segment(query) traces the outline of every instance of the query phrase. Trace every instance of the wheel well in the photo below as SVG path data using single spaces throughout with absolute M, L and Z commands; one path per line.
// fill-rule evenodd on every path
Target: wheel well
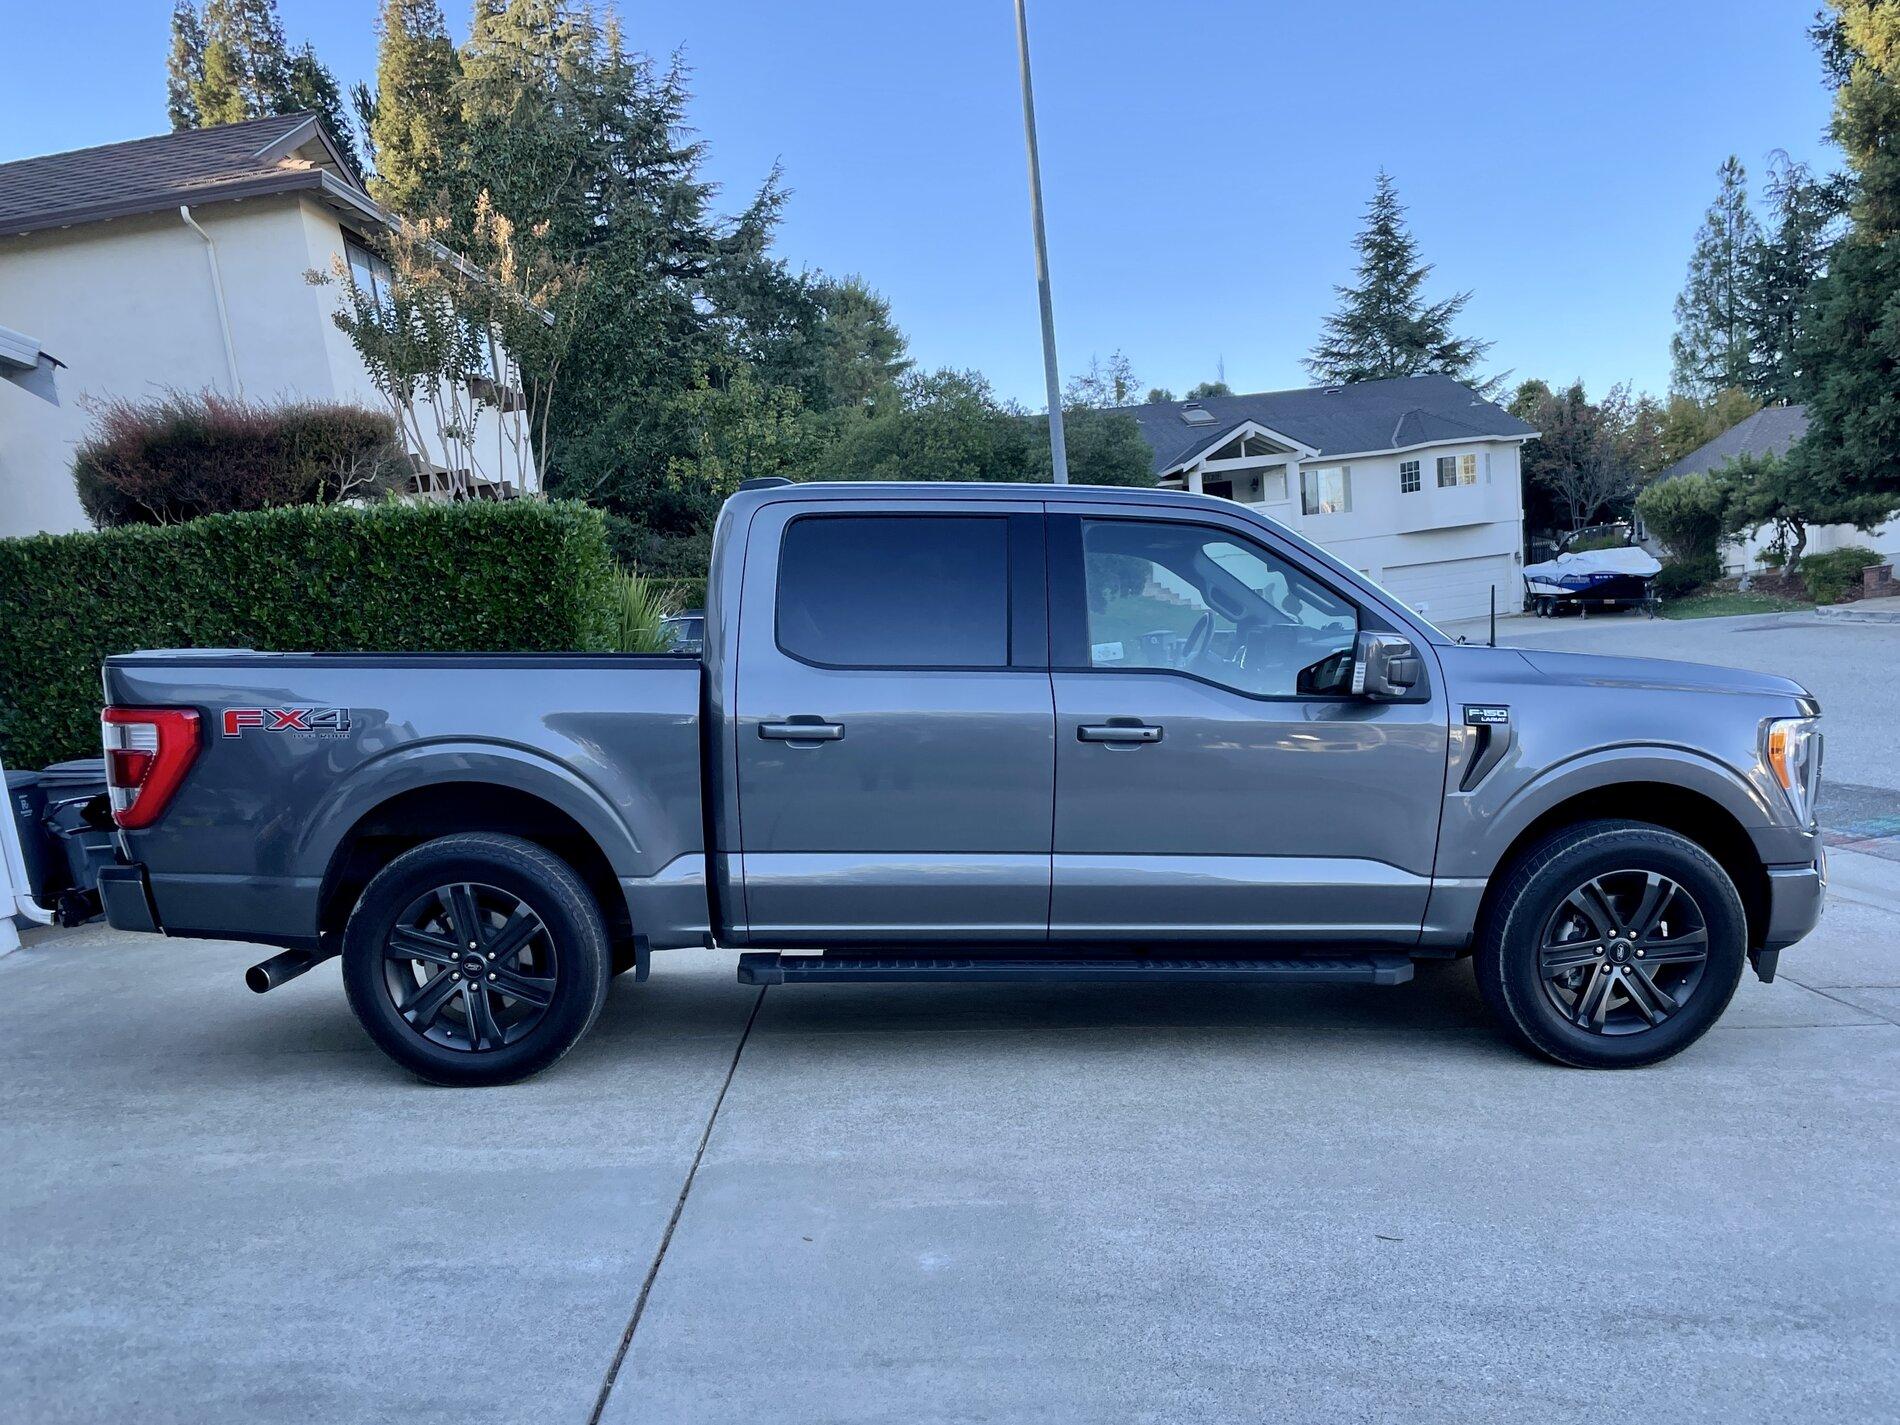
M 1623 783 L 1583 792 L 1547 810 L 1522 831 L 1507 850 L 1490 877 L 1477 923 L 1482 927 L 1491 912 L 1493 899 L 1515 863 L 1541 841 L 1566 827 L 1597 819 L 1642 823 L 1677 832 L 1697 844 L 1721 865 L 1738 890 L 1747 917 L 1749 946 L 1759 945 L 1767 928 L 1769 889 L 1766 872 L 1746 831 L 1730 812 L 1709 797 L 1668 783 Z
M 633 932 L 625 900 L 613 869 L 595 839 L 567 813 L 531 793 L 488 783 L 441 783 L 404 792 L 380 804 L 355 823 L 334 852 L 320 892 L 319 931 L 324 937 L 339 935 L 367 883 L 394 857 L 414 846 L 443 835 L 482 831 L 515 836 L 536 843 L 568 862 L 594 895 L 612 942 L 617 946 L 631 940 Z

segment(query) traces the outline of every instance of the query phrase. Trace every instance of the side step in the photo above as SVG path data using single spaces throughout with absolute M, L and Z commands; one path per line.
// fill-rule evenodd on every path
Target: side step
M 737 977 L 740 983 L 762 985 L 859 982 L 1152 983 L 1160 982 L 1395 985 L 1412 980 L 1414 972 L 1412 958 L 1403 954 L 1224 959 L 1046 956 L 1026 957 L 977 957 L 754 953 L 740 954 Z

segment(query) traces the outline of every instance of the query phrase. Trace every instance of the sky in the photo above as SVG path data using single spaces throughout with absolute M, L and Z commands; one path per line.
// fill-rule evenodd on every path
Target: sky
M 1588 4 L 1085 0 L 1028 0 L 1058 347 L 1065 376 L 1120 348 L 1143 383 L 1182 389 L 1220 374 L 1239 392 L 1308 385 L 1302 363 L 1353 264 L 1352 239 L 1381 166 L 1394 175 L 1437 296 L 1470 290 L 1462 330 L 1493 342 L 1488 371 L 1665 391 L 1673 303 L 1720 162 L 1733 152 L 1757 179 L 1776 149 L 1825 169 L 1838 163 L 1824 137 L 1830 104 L 1806 30 L 1818 0 L 1592 0 Z M 778 249 L 795 267 L 859 274 L 888 297 L 919 365 L 980 369 L 1004 396 L 1041 406 L 1042 370 L 1011 0 L 624 0 L 628 41 L 652 54 L 681 50 L 694 72 L 691 123 L 708 146 L 707 172 L 736 210 L 776 160 L 792 190 Z M 169 0 L 0 0 L 0 161 L 162 132 Z M 376 0 L 279 0 L 289 38 L 311 40 L 345 85 L 374 75 Z M 444 0 L 452 31 L 466 33 L 466 4 Z

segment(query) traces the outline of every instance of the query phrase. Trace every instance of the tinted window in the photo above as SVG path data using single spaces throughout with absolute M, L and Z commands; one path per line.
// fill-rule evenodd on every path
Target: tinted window
M 786 652 L 814 663 L 863 667 L 1005 667 L 1008 662 L 1008 590 L 1007 521 L 1000 517 L 922 516 L 820 516 L 796 518 L 786 529 L 781 553 L 777 617 L 778 642 Z
M 1349 683 L 1357 619 L 1356 607 L 1245 537 L 1186 523 L 1084 520 L 1082 530 L 1090 666 L 1099 670 L 1166 669 L 1183 672 L 1257 696 L 1324 695 L 1343 691 Z

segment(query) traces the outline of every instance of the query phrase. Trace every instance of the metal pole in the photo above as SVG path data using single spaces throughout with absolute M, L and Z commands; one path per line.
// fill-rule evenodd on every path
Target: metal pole
M 1028 168 L 1048 408 L 1053 480 L 1057 485 L 1069 483 L 1046 246 L 1039 160 L 1030 65 L 1025 0 L 1015 0 L 1022 85 Z

